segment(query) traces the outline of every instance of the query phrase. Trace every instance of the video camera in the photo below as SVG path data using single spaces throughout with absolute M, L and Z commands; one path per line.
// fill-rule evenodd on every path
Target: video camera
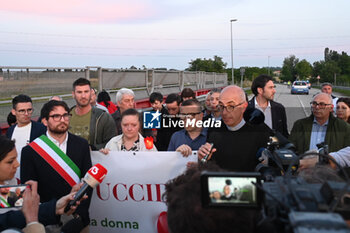
M 350 232 L 344 219 L 350 219 L 350 186 L 344 182 L 326 182 L 323 184 L 311 184 L 299 177 L 277 176 L 273 182 L 263 182 L 259 173 L 212 172 L 206 172 L 204 171 L 201 176 L 202 206 L 206 208 L 230 208 L 237 211 L 241 208 L 256 209 L 261 212 L 261 220 L 258 225 L 262 226 L 267 225 L 273 226 L 274 232 L 298 232 L 302 233 L 311 232 Z
M 278 135 L 270 138 L 267 148 L 260 151 L 259 158 L 264 164 L 258 165 L 256 170 L 259 172 L 250 173 L 224 172 L 203 172 L 201 176 L 202 200 L 203 207 L 210 208 L 230 208 L 234 209 L 245 208 L 254 208 L 261 212 L 261 220 L 258 225 L 268 225 L 273 228 L 274 232 L 298 232 L 302 233 L 321 232 L 350 232 L 350 230 L 343 219 L 350 220 L 350 183 L 329 181 L 322 183 L 308 183 L 303 178 L 295 176 L 297 170 L 299 165 L 299 160 L 305 156 L 318 156 L 319 163 L 324 164 L 329 162 L 328 146 L 323 144 L 318 145 L 319 149 L 317 152 L 311 152 L 298 156 L 294 151 L 294 146 L 286 139 Z

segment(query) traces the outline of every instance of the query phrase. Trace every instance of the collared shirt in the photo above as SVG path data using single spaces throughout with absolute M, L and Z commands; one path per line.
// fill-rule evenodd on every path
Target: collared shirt
M 227 126 L 226 124 L 226 128 L 227 127 L 229 131 L 237 131 L 244 126 L 246 122 L 244 122 L 246 121 L 242 118 L 241 122 L 235 126 L 233 127 Z
M 67 148 L 68 134 L 66 131 L 66 137 L 64 141 L 63 140 L 62 144 L 58 144 L 60 143 L 55 139 L 47 132 L 46 133 L 47 137 L 56 145 L 66 154 Z
M 188 145 L 192 150 L 198 150 L 200 146 L 206 143 L 207 135 L 207 128 L 202 128 L 202 130 L 200 134 L 194 139 L 191 138 L 188 133 L 185 129 L 183 129 L 174 133 L 171 138 L 168 148 L 168 151 L 174 151 L 180 146 L 184 144 Z
M 219 121 L 223 118 L 222 117 L 221 115 L 217 117 L 216 118 L 212 112 L 210 115 L 210 117 L 213 119 Z
M 265 116 L 265 121 L 264 121 L 266 125 L 268 125 L 272 130 L 272 120 L 271 105 L 269 100 L 268 102 L 268 106 L 264 109 L 260 107 L 256 99 L 257 98 L 254 98 L 255 108 L 256 108 L 263 112 Z
M 315 118 L 314 119 L 311 133 L 309 150 L 318 149 L 316 145 L 320 143 L 324 142 L 327 129 L 328 124 L 328 120 L 322 125 L 319 124 Z

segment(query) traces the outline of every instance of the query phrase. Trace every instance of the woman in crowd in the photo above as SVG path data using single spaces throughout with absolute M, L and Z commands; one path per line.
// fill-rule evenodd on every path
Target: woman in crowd
M 8 139 L 4 136 L 0 136 L 0 185 L 17 185 L 17 181 L 14 177 L 16 171 L 20 164 L 19 163 L 17 159 L 17 154 L 14 141 Z
M 112 102 L 110 97 L 108 93 L 104 90 L 98 94 L 97 101 L 98 104 L 102 105 L 107 108 L 109 113 L 111 114 L 115 112 L 117 110 L 117 106 Z
M 350 98 L 349 98 L 342 97 L 337 100 L 336 113 L 337 117 L 347 122 L 348 123 L 350 123 Z
M 150 138 L 144 138 L 140 133 L 141 124 L 140 121 L 140 115 L 136 109 L 126 109 L 122 114 L 121 118 L 122 118 L 121 122 L 122 134 L 112 138 L 107 144 L 105 148 L 100 150 L 103 154 L 108 154 L 108 152 L 112 150 L 121 151 L 157 151 L 156 147 L 153 144 L 153 140 Z

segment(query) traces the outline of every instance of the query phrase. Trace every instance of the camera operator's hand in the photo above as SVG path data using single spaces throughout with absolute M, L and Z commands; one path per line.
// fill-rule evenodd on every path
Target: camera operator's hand
M 200 160 L 206 156 L 208 153 L 209 155 L 208 160 L 210 160 L 213 153 L 216 152 L 216 148 L 213 148 L 210 154 L 210 151 L 211 147 L 210 143 L 206 142 L 208 143 L 206 143 L 199 148 L 198 153 L 198 159 Z
M 315 166 L 319 159 L 318 160 L 318 156 L 314 156 L 314 157 L 305 158 L 300 160 L 299 163 L 299 169 L 298 169 L 299 171 L 305 169 L 310 168 Z
M 25 217 L 26 221 L 27 224 L 33 222 L 38 222 L 38 215 L 39 209 L 40 197 L 37 192 L 37 182 L 31 180 L 26 182 L 27 186 L 24 192 L 23 199 L 23 206 L 22 211 Z
M 184 157 L 187 157 L 192 154 L 192 150 L 191 147 L 187 146 L 189 145 L 184 144 L 180 146 L 176 149 L 176 151 L 181 153 Z

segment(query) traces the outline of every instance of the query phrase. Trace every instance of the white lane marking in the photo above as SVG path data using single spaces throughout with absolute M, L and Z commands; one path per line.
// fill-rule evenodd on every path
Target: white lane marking
M 305 116 L 308 116 L 308 114 L 306 110 L 306 108 L 303 104 L 300 98 L 299 97 L 299 95 L 297 95 L 298 101 L 299 99 L 300 104 L 301 105 L 304 112 Z

